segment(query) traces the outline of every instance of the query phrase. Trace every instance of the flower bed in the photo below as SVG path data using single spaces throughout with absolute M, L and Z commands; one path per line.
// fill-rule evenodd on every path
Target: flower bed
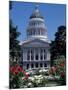
M 65 74 L 65 64 L 63 60 L 60 60 L 60 62 L 57 61 L 55 62 L 59 64 L 56 64 L 52 67 L 49 69 L 48 70 L 44 69 L 41 70 L 41 69 L 34 72 L 32 71 L 26 71 L 20 66 L 16 64 L 15 66 L 11 66 L 10 69 L 10 88 L 26 88 L 37 87 L 54 86 L 61 85 L 65 85 L 66 82 L 65 77 L 66 77 Z

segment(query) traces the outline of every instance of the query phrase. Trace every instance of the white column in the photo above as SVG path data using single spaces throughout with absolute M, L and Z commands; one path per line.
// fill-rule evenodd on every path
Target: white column
M 40 68 L 40 63 L 38 63 L 38 67 Z
M 38 54 L 39 52 L 38 56 L 39 54 L 39 62 L 40 60 L 40 49 L 38 49 Z
M 44 67 L 44 63 L 42 63 L 43 65 L 43 69 Z
M 35 47 L 34 49 L 34 61 L 35 59 Z
M 23 49 L 23 61 L 26 61 L 27 60 L 27 56 L 26 49 Z
M 43 61 L 44 59 L 44 48 L 43 50 Z
M 46 54 L 47 52 L 47 60 L 50 60 L 50 52 L 48 50 L 48 48 Z
M 48 60 L 48 50 L 46 48 L 46 60 Z
M 30 50 L 30 62 L 31 60 L 31 48 Z
M 39 30 L 40 32 L 40 36 L 41 34 L 41 30 Z
M 35 68 L 35 62 L 34 64 L 34 70 Z

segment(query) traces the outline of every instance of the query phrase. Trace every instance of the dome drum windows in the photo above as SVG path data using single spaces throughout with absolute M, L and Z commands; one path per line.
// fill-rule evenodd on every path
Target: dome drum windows
M 45 31 L 44 26 L 43 28 L 39 22 L 34 23 L 36 22 L 32 22 L 32 24 L 27 31 L 27 35 L 29 36 L 36 35 L 44 35 L 45 33 Z
M 38 20 L 39 21 L 32 21 L 29 23 L 29 27 L 34 26 L 43 26 L 44 25 L 43 22 L 42 22 Z

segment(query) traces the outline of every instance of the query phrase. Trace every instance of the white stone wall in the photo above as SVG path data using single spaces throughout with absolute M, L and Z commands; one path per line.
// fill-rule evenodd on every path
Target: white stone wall
M 40 63 L 42 63 L 42 67 L 41 68 L 44 68 L 45 68 L 44 65 L 45 62 L 47 66 L 46 68 L 51 67 L 50 66 L 50 63 L 48 63 L 50 60 L 50 53 L 48 49 L 49 48 L 37 48 L 37 49 L 35 48 L 24 48 L 23 51 L 23 66 L 26 70 L 27 68 L 27 64 L 29 64 L 29 69 L 32 69 L 31 64 L 35 65 L 34 66 L 33 69 L 36 69 L 36 64 L 37 62 L 38 64 L 38 68 L 37 69 L 41 67 L 40 66 Z M 46 58 L 44 61 L 44 54 L 45 54 L 43 51 L 42 54 L 42 58 L 43 56 L 42 61 L 40 57 L 41 57 L 41 52 L 40 54 L 41 49 L 44 51 L 45 49 L 46 53 Z M 34 59 L 35 60 L 31 60 L 31 50 L 34 50 L 34 56 L 33 55 Z M 27 51 L 30 50 L 30 55 L 29 53 L 30 57 L 30 60 L 27 60 Z M 38 52 L 37 50 L 38 54 L 38 60 L 36 60 L 36 55 L 35 57 L 36 53 L 36 50 L 38 49 Z

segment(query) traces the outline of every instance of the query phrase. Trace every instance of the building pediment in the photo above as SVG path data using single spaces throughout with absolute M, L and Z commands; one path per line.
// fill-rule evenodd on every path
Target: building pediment
M 49 45 L 50 44 L 46 41 L 39 39 L 34 39 L 32 40 L 27 40 L 20 45 L 23 47 L 48 47 Z

